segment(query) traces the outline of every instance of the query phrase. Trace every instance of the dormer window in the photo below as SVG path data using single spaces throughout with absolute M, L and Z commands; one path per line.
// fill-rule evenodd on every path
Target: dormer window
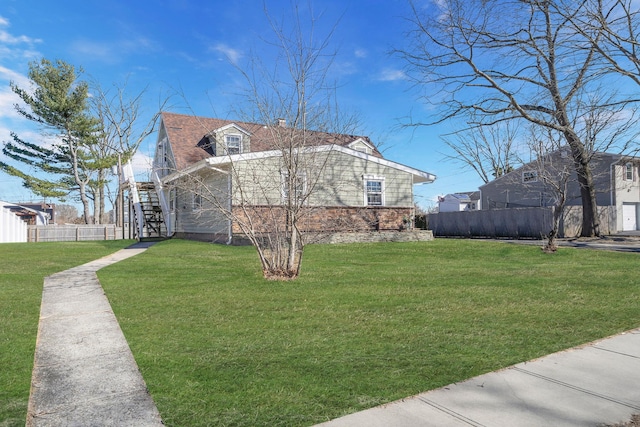
M 367 154 L 371 154 L 371 149 L 363 145 L 358 145 L 360 146 L 356 146 L 353 148 L 357 151 L 362 152 Z
M 524 171 L 522 175 L 522 179 L 523 183 L 536 182 L 538 181 L 538 175 L 537 171 Z
M 229 155 L 238 154 L 242 153 L 242 135 L 238 134 L 226 134 L 225 137 L 225 143 L 226 153 Z
M 361 138 L 358 138 L 358 139 L 349 144 L 348 147 L 360 152 L 367 154 L 372 154 L 373 150 L 373 149 L 372 145 L 371 145 Z

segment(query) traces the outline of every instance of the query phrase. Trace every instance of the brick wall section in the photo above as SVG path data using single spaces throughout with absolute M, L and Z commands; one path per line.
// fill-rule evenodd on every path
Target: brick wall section
M 310 207 L 305 210 L 300 226 L 302 232 L 363 232 L 393 230 L 398 231 L 413 227 L 412 222 L 413 208 L 405 207 Z M 268 231 L 276 223 L 284 225 L 285 221 L 285 212 L 283 208 L 271 206 L 251 206 L 243 208 L 249 213 L 253 222 L 255 231 L 259 233 Z M 233 215 L 241 220 L 247 218 L 241 206 L 233 206 Z M 234 235 L 242 232 L 238 224 L 234 220 L 233 229 Z

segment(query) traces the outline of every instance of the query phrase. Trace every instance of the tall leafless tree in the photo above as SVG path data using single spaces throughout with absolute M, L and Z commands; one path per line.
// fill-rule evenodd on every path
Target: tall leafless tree
M 488 126 L 484 126 L 480 123 L 469 122 L 469 126 L 452 134 L 443 136 L 444 142 L 453 150 L 454 154 L 445 157 L 475 171 L 485 184 L 486 183 L 507 173 L 519 166 L 521 162 L 519 153 L 517 125 L 508 121 Z
M 96 82 L 92 86 L 93 95 L 90 99 L 92 113 L 100 123 L 101 131 L 95 144 L 90 147 L 92 156 L 96 159 L 97 168 L 95 178 L 91 183 L 91 190 L 94 206 L 94 217 L 97 224 L 104 218 L 106 191 L 107 185 L 111 168 L 120 162 L 125 163 L 131 159 L 145 138 L 155 132 L 159 116 L 168 99 L 160 100 L 158 110 L 147 119 L 143 117 L 142 105 L 146 92 L 145 88 L 132 96 L 128 95 L 126 82 L 121 85 L 114 84 L 111 89 L 105 89 Z
M 207 177 L 185 174 L 174 185 L 189 186 L 199 202 L 222 213 L 247 237 L 256 249 L 266 278 L 279 280 L 296 278 L 299 274 L 304 249 L 310 235 L 304 232 L 301 223 L 313 215 L 313 204 L 310 200 L 318 191 L 323 173 L 331 157 L 331 152 L 317 147 L 321 145 L 328 146 L 335 135 L 353 135 L 358 124 L 357 119 L 339 110 L 336 100 L 336 86 L 329 78 L 336 52 L 330 47 L 335 26 L 321 37 L 315 24 L 318 17 L 294 3 L 292 14 L 277 20 L 264 9 L 274 34 L 271 41 L 266 41 L 260 52 L 250 55 L 247 65 L 234 63 L 244 82 L 237 108 L 232 114 L 246 122 L 265 124 L 266 144 L 277 155 L 262 159 L 252 159 L 249 153 L 238 161 L 233 161 L 229 170 L 216 172 L 228 175 L 230 194 L 219 187 L 211 188 Z M 262 52 L 275 51 L 275 60 L 265 58 Z
M 585 2 L 557 0 L 510 0 L 493 2 L 482 0 L 442 0 L 425 9 L 413 2 L 410 20 L 413 26 L 411 47 L 397 51 L 406 61 L 409 74 L 425 91 L 425 101 L 438 104 L 440 116 L 434 120 L 412 123 L 418 125 L 433 123 L 467 114 L 484 115 L 487 119 L 486 123 L 517 120 L 524 120 L 535 125 L 561 134 L 569 148 L 580 186 L 582 203 L 582 236 L 600 235 L 594 179 L 590 165 L 590 144 L 580 137 L 575 118 L 586 115 L 594 105 L 586 100 L 592 92 L 604 85 L 603 78 L 607 75 L 598 46 L 605 36 L 602 26 L 586 27 L 579 31 L 574 24 L 588 13 Z M 619 108 L 636 102 L 629 94 L 612 92 L 608 102 L 598 106 Z

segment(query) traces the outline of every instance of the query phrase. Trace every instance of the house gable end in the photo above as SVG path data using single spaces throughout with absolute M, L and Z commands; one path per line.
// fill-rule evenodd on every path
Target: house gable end
M 357 151 L 363 152 L 366 154 L 371 154 L 374 152 L 375 148 L 372 144 L 368 143 L 364 138 L 357 138 L 356 140 L 348 144 L 347 147 L 353 149 Z
M 176 163 L 175 158 L 168 135 L 164 121 L 161 121 L 158 133 L 153 161 L 153 170 L 158 172 L 161 176 L 165 176 L 176 170 Z

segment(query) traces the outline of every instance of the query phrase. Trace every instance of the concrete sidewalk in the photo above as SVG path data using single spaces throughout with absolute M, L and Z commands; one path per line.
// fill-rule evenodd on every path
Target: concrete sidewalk
M 319 425 L 325 427 L 395 427 L 448 426 L 527 427 L 552 426 L 556 427 L 573 426 L 599 426 L 629 421 L 633 414 L 640 414 L 640 328 L 617 336 L 520 364 L 392 403 L 330 421 Z
M 640 329 L 632 331 L 474 378 L 392 403 L 350 415 L 318 425 L 328 427 L 507 426 L 555 426 L 598 426 L 628 421 L 633 414 L 640 413 Z M 27 422 L 27 426 L 162 426 L 161 418 L 148 392 L 126 341 L 97 278 L 96 271 L 103 267 L 138 254 L 150 244 L 134 246 L 98 260 L 45 278 Z
M 138 244 L 100 259 L 45 278 L 26 426 L 162 426 L 161 418 L 150 396 L 130 350 L 96 275 L 96 271 L 106 266 L 138 254 L 145 250 L 150 244 Z

